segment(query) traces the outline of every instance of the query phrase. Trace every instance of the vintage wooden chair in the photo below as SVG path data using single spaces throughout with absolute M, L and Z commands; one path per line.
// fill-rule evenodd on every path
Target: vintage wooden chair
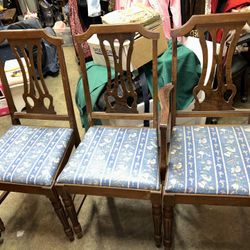
M 3 62 L 0 62 L 0 75 L 9 108 L 12 125 L 0 139 L 0 152 L 1 156 L 0 167 L 0 190 L 26 193 L 41 194 L 47 196 L 51 202 L 64 228 L 65 233 L 70 240 L 74 240 L 74 235 L 72 229 L 69 224 L 61 202 L 55 190 L 54 185 L 55 180 L 67 161 L 74 145 L 78 145 L 80 141 L 75 118 L 66 68 L 61 39 L 47 35 L 43 30 L 11 30 L 11 31 L 0 31 L 0 43 L 7 40 L 18 63 L 18 68 L 11 74 L 7 71 L 5 72 Z M 56 48 L 60 66 L 62 81 L 62 88 L 65 94 L 62 97 L 66 103 L 64 114 L 57 114 L 55 107 L 55 100 L 49 91 L 42 73 L 42 62 L 44 43 L 46 41 Z M 18 98 L 12 96 L 12 90 L 9 85 L 12 77 L 22 77 L 23 84 L 22 93 Z M 14 100 L 23 100 L 24 108 L 20 111 L 17 110 Z M 40 126 L 46 122 L 46 126 Z M 22 120 L 22 126 L 20 120 Z
M 164 219 L 164 243 L 165 249 L 170 249 L 172 240 L 173 210 L 175 204 L 194 204 L 250 206 L 250 192 L 249 179 L 250 153 L 249 149 L 250 141 L 250 125 L 194 125 L 176 126 L 176 117 L 240 117 L 245 116 L 250 118 L 250 110 L 239 110 L 233 107 L 233 102 L 236 92 L 236 88 L 232 81 L 231 66 L 234 50 L 242 29 L 246 22 L 250 23 L 250 13 L 246 14 L 221 14 L 194 16 L 182 27 L 171 31 L 173 42 L 172 84 L 166 85 L 159 93 L 162 110 L 162 133 L 170 132 L 170 142 L 168 155 L 166 179 L 163 193 Z M 177 57 L 177 37 L 183 36 L 194 28 L 198 30 L 199 38 L 203 53 L 203 67 L 201 77 L 198 84 L 193 90 L 195 105 L 192 111 L 182 111 L 176 110 L 176 105 Z M 209 35 L 213 42 L 213 62 L 210 70 L 207 67 L 208 56 L 205 38 Z M 233 39 L 223 58 L 223 50 L 229 31 L 233 31 Z M 219 29 L 223 29 L 223 35 L 220 44 L 220 50 L 216 53 L 216 35 Z M 209 76 L 206 82 L 205 78 L 208 71 Z
M 129 25 L 93 25 L 83 34 L 75 36 L 78 44 L 83 81 L 88 118 L 90 126 L 78 148 L 70 159 L 64 170 L 62 171 L 57 180 L 56 186 L 62 196 L 67 211 L 71 218 L 75 231 L 80 238 L 82 234 L 81 228 L 77 220 L 76 214 L 69 194 L 76 194 L 95 195 L 111 197 L 120 197 L 136 199 L 146 199 L 152 202 L 155 242 L 157 246 L 161 246 L 161 192 L 160 169 L 158 159 L 158 155 L 160 148 L 158 137 L 158 124 L 157 105 L 158 101 L 157 80 L 157 41 L 159 34 L 145 30 L 141 25 L 135 24 Z M 154 102 L 153 112 L 139 114 L 137 110 L 137 95 L 135 91 L 134 82 L 130 70 L 131 57 L 133 56 L 133 48 L 134 38 L 137 32 L 149 40 L 152 45 L 153 98 Z M 107 67 L 107 84 L 104 97 L 107 109 L 103 112 L 93 111 L 88 83 L 88 79 L 82 46 L 83 42 L 90 38 L 93 34 L 97 35 L 100 42 L 101 50 L 104 56 Z M 121 119 L 125 120 L 124 126 L 93 126 L 96 119 L 108 120 Z M 147 120 L 151 121 L 151 127 L 141 127 L 129 126 L 131 120 Z M 125 61 L 122 58 L 123 43 L 129 41 L 129 50 Z M 114 81 L 111 81 L 111 63 L 113 59 L 114 64 L 115 76 Z M 104 43 L 109 43 L 111 49 L 107 53 Z M 116 51 L 114 42 L 119 45 Z M 122 91 L 118 92 L 119 85 Z

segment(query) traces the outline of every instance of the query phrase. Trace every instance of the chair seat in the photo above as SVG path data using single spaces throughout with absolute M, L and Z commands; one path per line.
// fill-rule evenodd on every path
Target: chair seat
M 160 186 L 158 164 L 157 133 L 156 129 L 148 128 L 118 128 L 96 127 L 91 127 L 86 134 L 84 138 L 57 179 L 57 183 L 70 184 L 102 186 L 126 188 L 159 190 Z
M 73 132 L 73 129 L 63 128 L 38 128 L 26 126 L 12 126 L 0 139 L 0 153 L 1 157 L 0 164 L 0 182 L 6 182 L 22 184 L 41 185 L 50 186 L 52 182 L 61 160 Z
M 169 165 L 166 178 L 165 188 L 165 192 L 183 193 L 206 194 L 237 195 L 249 196 L 250 192 L 250 130 L 250 126 L 246 126 L 177 126 L 173 128 L 171 144 L 170 148 Z

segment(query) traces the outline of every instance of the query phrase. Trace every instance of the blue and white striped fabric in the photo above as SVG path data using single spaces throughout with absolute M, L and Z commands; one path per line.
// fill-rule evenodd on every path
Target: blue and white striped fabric
M 55 174 L 73 132 L 73 130 L 68 128 L 38 128 L 26 126 L 12 126 L 4 135 L 0 140 L 0 153 L 1 157 L 0 164 L 0 182 L 7 182 L 23 184 L 40 185 L 51 186 Z
M 167 172 L 165 190 L 167 192 L 205 194 L 240 195 L 249 196 L 250 194 L 250 131 L 250 126 L 177 126 L 173 128 L 168 171 Z
M 59 176 L 57 182 L 60 183 L 70 184 L 91 185 L 140 189 L 159 190 L 160 186 L 158 164 L 157 133 L 156 129 L 146 128 L 115 128 L 91 127 L 85 135 L 83 140 L 76 150 Z

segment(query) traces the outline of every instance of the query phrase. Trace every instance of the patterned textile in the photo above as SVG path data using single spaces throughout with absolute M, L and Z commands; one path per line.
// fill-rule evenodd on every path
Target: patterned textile
M 167 171 L 165 190 L 166 192 L 187 193 L 233 195 L 250 195 L 250 142 L 250 125 L 246 126 L 187 126 L 177 126 L 173 128 L 168 173 Z
M 36 185 L 44 185 L 49 186 L 52 182 L 55 173 L 69 141 L 74 130 L 66 128 L 38 128 L 26 126 L 12 126 L 4 135 L 0 140 L 0 153 L 1 157 L 0 166 L 0 182 L 6 182 L 27 184 Z
M 85 185 L 106 186 L 141 189 L 159 190 L 160 186 L 159 182 L 157 142 L 157 132 L 155 129 L 145 128 L 115 128 L 91 127 L 86 134 L 84 139 L 78 147 L 66 166 L 58 178 L 57 182 L 60 183 Z
M 69 0 L 68 5 L 69 3 L 69 22 L 71 30 L 73 41 L 74 46 L 77 54 L 78 54 L 78 48 L 76 42 L 74 38 L 75 35 L 84 33 L 87 29 L 86 27 L 85 27 L 81 24 L 78 12 L 78 9 L 77 0 Z M 88 42 L 83 42 L 83 46 L 84 54 L 85 58 L 92 56 L 91 55 L 90 49 L 87 43 Z
M 156 0 L 116 0 L 115 3 L 115 9 L 118 10 L 125 9 L 129 8 L 138 3 L 152 8 L 157 11 L 160 15 L 163 22 L 163 27 L 164 33 L 166 38 L 169 39 L 171 38 L 170 33 L 171 26 L 171 22 L 173 22 L 173 27 L 176 28 L 180 27 L 182 23 L 181 8 L 181 0 L 160 0 L 162 1 Z M 171 12 L 172 16 L 172 20 L 170 20 L 169 10 Z

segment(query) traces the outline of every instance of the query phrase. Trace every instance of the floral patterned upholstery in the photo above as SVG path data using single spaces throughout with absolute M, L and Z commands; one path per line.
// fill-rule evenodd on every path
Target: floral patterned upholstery
M 58 183 L 86 185 L 107 186 L 127 188 L 160 190 L 158 167 L 157 133 L 156 129 L 146 128 L 117 128 L 91 127 L 85 135 L 84 139 L 78 147 L 59 176 L 57 181 Z
M 0 166 L 0 182 L 6 182 L 36 185 L 44 185 L 48 186 L 51 185 L 61 159 L 73 132 L 73 130 L 68 128 L 38 128 L 26 126 L 12 126 L 4 135 L 0 140 L 0 153 L 1 157 Z
M 168 172 L 167 172 L 165 190 L 167 192 L 206 194 L 241 195 L 248 196 L 250 193 L 250 140 L 250 126 L 177 126 L 173 128 L 173 134 L 170 151 Z

